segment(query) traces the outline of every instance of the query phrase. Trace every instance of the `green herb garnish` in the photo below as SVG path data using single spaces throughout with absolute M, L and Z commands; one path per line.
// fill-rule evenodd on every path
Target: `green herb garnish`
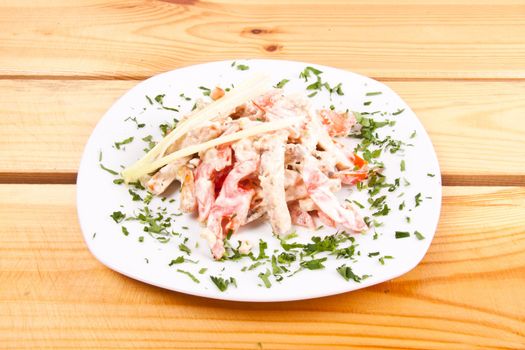
M 383 260 L 388 259 L 393 259 L 393 257 L 391 256 L 387 256 L 389 255 L 381 257 L 378 260 L 382 266 L 383 265 L 385 264 L 385 261 Z
M 176 264 L 184 263 L 185 261 L 184 257 L 182 256 L 180 256 L 175 259 L 171 260 L 171 261 L 168 266 L 172 266 Z
M 422 240 L 425 239 L 424 235 L 418 231 L 415 231 L 414 234 L 418 240 Z
M 325 256 L 324 258 L 302 261 L 300 264 L 301 267 L 311 270 L 323 269 L 325 267 L 322 263 L 328 259 Z
M 347 266 L 345 265 L 347 264 L 342 265 L 336 269 L 339 274 L 347 281 L 352 280 L 358 283 L 367 278 L 371 276 L 367 275 L 359 276 L 352 271 L 351 267 Z
M 124 145 L 131 143 L 133 141 L 134 137 L 129 137 L 125 139 L 124 140 L 119 142 L 115 142 L 114 145 L 117 150 L 120 150 L 121 146 Z
M 410 236 L 410 233 L 405 231 L 395 231 L 395 238 L 398 239 L 405 238 Z
M 228 278 L 230 279 L 225 279 L 221 277 L 210 276 L 210 278 L 220 291 L 223 292 L 227 289 L 229 285 L 233 285 L 237 288 L 236 280 L 232 277 Z
M 265 252 L 265 251 L 267 248 L 268 247 L 267 242 L 266 242 L 261 239 L 259 241 L 259 254 L 256 259 L 256 260 L 260 260 L 268 257 Z
M 290 264 L 296 260 L 296 255 L 292 253 L 281 252 L 277 257 L 277 261 L 281 264 Z
M 418 207 L 422 201 L 421 197 L 421 193 L 418 193 L 415 197 L 415 206 Z
M 189 249 L 185 244 L 181 243 L 178 247 L 180 251 L 184 252 L 188 255 L 192 254 L 191 253 L 190 247 Z
M 282 88 L 290 81 L 287 79 L 283 79 L 273 87 L 277 88 Z
M 141 201 L 142 199 L 137 193 L 130 189 L 128 189 L 129 194 L 132 196 L 132 201 Z
M 396 116 L 404 112 L 405 109 L 399 109 L 395 112 L 391 114 L 394 116 Z
M 101 168 L 102 169 L 113 175 L 118 175 L 118 172 L 115 171 L 106 167 L 101 163 L 99 163 L 99 165 Z
M 199 281 L 194 275 L 187 271 L 179 269 L 175 270 L 180 273 L 182 273 L 188 276 L 192 281 L 196 283 L 200 283 L 200 279 Z
M 269 281 L 270 271 L 268 268 L 265 273 L 259 273 L 258 276 L 263 282 L 266 288 L 270 288 L 271 286 L 271 282 Z
M 203 95 L 206 96 L 210 96 L 211 90 L 209 88 L 202 86 L 200 86 L 199 89 L 202 90 Z
M 126 215 L 119 211 L 114 211 L 110 216 L 116 223 L 120 223 L 121 222 L 125 219 Z

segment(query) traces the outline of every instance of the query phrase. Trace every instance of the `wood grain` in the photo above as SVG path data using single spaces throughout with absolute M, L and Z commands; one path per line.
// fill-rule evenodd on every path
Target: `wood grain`
M 428 131 L 435 146 L 443 173 L 444 185 L 525 185 L 525 124 L 522 117 L 525 113 L 525 82 L 486 82 L 482 84 L 474 82 L 387 82 L 415 111 Z M 0 99 L 0 182 L 7 183 L 61 182 L 74 183 L 79 162 L 84 145 L 98 120 L 119 96 L 137 83 L 133 81 L 12 80 L 0 80 L 0 96 L 11 96 L 7 99 Z
M 389 282 L 351 293 L 307 301 L 261 304 L 225 302 L 189 296 L 146 285 L 122 276 L 102 266 L 87 250 L 77 224 L 74 185 L 0 185 L 0 288 L 0 345 L 10 349 L 56 348 L 67 349 L 112 348 L 121 349 L 143 348 L 236 349 L 319 349 L 380 348 L 405 349 L 523 349 L 525 345 L 525 301 L 522 297 L 525 283 L 525 187 L 445 187 L 442 217 L 436 237 L 422 263 L 408 274 Z
M 0 76 L 21 78 L 39 75 L 47 77 L 143 79 L 156 73 L 195 63 L 222 59 L 256 57 L 304 60 L 348 69 L 378 78 L 454 78 L 525 79 L 525 4 L 521 1 L 476 2 L 466 1 L 445 4 L 440 1 L 380 1 L 372 3 L 367 1 L 346 1 L 322 2 L 302 1 L 262 3 L 255 1 L 110 1 L 36 1 L 26 2 L 9 0 L 0 2 L 0 40 L 2 47 L 0 58 Z

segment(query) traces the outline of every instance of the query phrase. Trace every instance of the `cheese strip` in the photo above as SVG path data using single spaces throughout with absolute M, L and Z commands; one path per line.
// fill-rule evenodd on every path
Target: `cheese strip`
M 191 155 L 210 148 L 260 134 L 278 130 L 289 127 L 302 120 L 302 118 L 290 118 L 271 122 L 263 123 L 259 125 L 214 139 L 197 145 L 192 145 L 174 152 L 162 158 L 156 160 L 151 163 L 143 165 L 135 174 L 141 174 L 136 177 L 130 176 L 129 181 L 133 181 L 144 174 L 150 173 L 161 167 L 170 163 L 177 159 Z
M 195 113 L 189 118 L 181 123 L 152 149 L 138 161 L 121 172 L 126 183 L 137 180 L 141 176 L 146 173 L 140 171 L 145 165 L 150 163 L 159 156 L 163 155 L 170 146 L 189 131 L 210 120 L 217 117 L 227 115 L 233 111 L 238 106 L 261 95 L 267 89 L 269 82 L 269 77 L 262 74 L 252 76 L 252 78 L 243 82 L 233 89 L 223 97 L 207 106 L 203 109 Z

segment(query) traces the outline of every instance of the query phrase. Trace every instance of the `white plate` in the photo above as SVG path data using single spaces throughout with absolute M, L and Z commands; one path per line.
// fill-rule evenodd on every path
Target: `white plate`
M 425 254 L 435 233 L 441 206 L 441 178 L 438 162 L 430 139 L 416 116 L 400 97 L 384 84 L 360 75 L 334 68 L 298 62 L 254 59 L 238 61 L 250 67 L 244 71 L 231 67 L 232 61 L 215 62 L 187 67 L 158 75 L 140 83 L 119 99 L 101 119 L 89 139 L 82 158 L 77 181 L 77 196 L 78 214 L 85 241 L 93 255 L 106 266 L 127 276 L 150 284 L 184 293 L 219 299 L 243 301 L 284 301 L 320 297 L 351 291 L 386 281 L 406 273 L 417 265 Z M 130 233 L 127 237 L 121 231 L 122 224 L 115 223 L 109 216 L 113 211 L 121 211 L 129 215 L 144 205 L 140 202 L 132 202 L 126 186 L 113 184 L 112 180 L 116 178 L 99 167 L 99 151 L 103 154 L 102 164 L 109 168 L 120 170 L 120 166 L 130 165 L 141 156 L 146 143 L 141 138 L 152 133 L 155 139 L 160 139 L 159 123 L 171 121 L 178 113 L 160 109 L 155 101 L 150 105 L 145 96 L 165 95 L 164 106 L 180 106 L 181 113 L 191 109 L 193 101 L 186 101 L 180 97 L 181 92 L 191 98 L 202 97 L 200 86 L 212 88 L 216 86 L 226 87 L 239 82 L 258 70 L 270 73 L 277 83 L 285 78 L 290 80 L 284 90 L 303 90 L 307 84 L 297 76 L 308 65 L 323 71 L 322 78 L 333 86 L 341 81 L 345 96 L 333 95 L 331 101 L 327 91 L 311 98 L 315 105 L 335 105 L 336 109 L 347 109 L 370 113 L 376 110 L 391 112 L 404 109 L 403 113 L 395 116 L 375 117 L 396 120 L 396 126 L 381 131 L 413 145 L 405 147 L 404 155 L 387 153 L 382 159 L 386 166 L 385 174 L 390 183 L 397 177 L 405 178 L 411 183 L 389 194 L 388 203 L 392 211 L 376 231 L 381 235 L 373 240 L 373 231 L 364 235 L 354 235 L 361 255 L 350 265 L 355 273 L 373 275 L 360 283 L 344 280 L 335 269 L 346 261 L 331 256 L 325 263 L 326 268 L 321 270 L 304 270 L 279 282 L 272 280 L 272 288 L 264 288 L 257 273 L 266 271 L 266 265 L 244 273 L 240 269 L 253 263 L 247 258 L 240 261 L 214 262 L 205 243 L 199 236 L 200 226 L 192 215 L 177 216 L 174 228 L 189 238 L 187 245 L 193 251 L 187 258 L 200 261 L 196 264 L 188 262 L 168 267 L 169 261 L 184 254 L 177 248 L 183 239 L 175 236 L 168 243 L 162 244 L 146 234 L 136 221 L 123 223 Z M 256 245 L 260 237 L 269 243 L 268 253 L 280 247 L 277 239 L 271 236 L 271 229 L 267 223 L 260 223 L 243 229 L 231 239 L 248 239 Z M 231 286 L 223 293 L 210 280 L 210 275 L 236 278 L 238 287 Z M 299 237 L 293 241 L 307 242 L 313 235 L 321 236 L 334 233 L 335 229 L 322 229 L 317 231 L 298 230 Z M 150 206 L 155 208 L 161 205 L 174 213 L 178 212 L 177 201 L 171 203 L 155 198 Z M 133 135 L 135 140 L 118 151 L 112 144 Z M 410 231 L 411 237 L 396 240 L 394 231 Z M 176 269 L 188 270 L 200 280 L 196 283 Z M 366 202 L 364 193 L 353 190 L 351 197 Z M 134 117 L 146 126 L 140 129 L 127 117 Z M 416 208 L 414 196 L 421 192 L 423 200 Z M 386 255 L 394 256 L 382 265 L 377 258 Z M 412 233 L 416 230 L 424 234 L 425 240 L 418 240 Z M 405 159 L 407 171 L 400 173 L 400 159 Z M 382 95 L 366 96 L 367 92 L 381 91 Z M 399 212 L 398 206 L 404 200 L 407 207 Z M 379 256 L 368 257 L 368 253 L 379 251 Z M 204 267 L 208 269 L 203 275 L 197 272 Z M 341 199 L 350 194 L 342 190 Z M 368 107 L 362 104 L 367 101 L 373 101 Z M 139 236 L 144 236 L 144 242 L 137 241 Z M 407 224 L 405 216 L 410 216 L 411 222 Z M 415 130 L 417 137 L 410 138 Z M 403 197 L 397 197 L 403 191 Z

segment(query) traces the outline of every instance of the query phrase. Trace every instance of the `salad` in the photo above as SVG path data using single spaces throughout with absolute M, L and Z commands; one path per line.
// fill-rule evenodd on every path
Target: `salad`
M 207 71 L 216 85 L 205 87 L 207 81 L 200 75 L 198 81 L 188 85 L 173 73 L 160 84 L 145 85 L 123 103 L 111 128 L 106 128 L 96 144 L 101 177 L 80 179 L 92 184 L 112 178 L 98 194 L 108 201 L 87 211 L 93 240 L 105 224 L 118 225 L 120 234 L 100 237 L 92 248 L 101 251 L 123 273 L 167 288 L 211 296 L 206 290 L 211 283 L 221 291 L 244 300 L 250 285 L 287 291 L 294 285 L 282 282 L 293 275 L 295 281 L 307 281 L 311 276 L 300 271 L 318 270 L 314 278 L 336 283 L 334 289 L 345 291 L 352 287 L 352 281 L 362 285 L 376 283 L 386 276 L 395 277 L 395 273 L 420 258 L 430 242 L 424 238 L 431 228 L 424 218 L 433 209 L 432 198 L 421 190 L 428 186 L 430 193 L 440 179 L 434 175 L 434 162 L 413 167 L 430 148 L 416 138 L 421 129 L 412 113 L 404 113 L 402 101 L 394 99 L 389 91 L 381 92 L 382 86 L 366 79 L 346 78 L 345 85 L 332 83 L 339 76 L 311 67 L 288 62 L 270 76 L 252 73 L 247 65 L 230 65 L 238 77 L 223 71 L 225 62 L 209 64 L 217 69 Z M 111 149 L 103 146 L 107 133 L 121 127 L 116 140 L 112 140 Z M 182 288 L 176 273 L 186 275 L 189 283 L 202 286 Z M 95 223 L 102 213 L 109 216 L 100 226 Z M 86 187 L 85 195 L 95 199 L 97 194 Z M 113 252 L 110 247 L 126 244 Z M 120 231 L 127 239 L 122 242 Z M 261 295 L 253 299 L 268 299 Z
M 286 94 L 279 88 L 264 89 L 269 85 L 264 76 L 257 76 L 226 93 L 221 87 L 216 87 L 210 94 L 212 102 L 200 105 L 198 109 L 181 119 L 176 127 L 138 162 L 123 171 L 124 181 L 129 182 L 139 180 L 145 188 L 155 195 L 160 195 L 175 181 L 180 182 L 180 210 L 185 213 L 198 213 L 198 219 L 203 225 L 201 235 L 208 242 L 214 259 L 221 259 L 225 253 L 224 239 L 236 233 L 245 225 L 255 220 L 268 220 L 274 233 L 281 236 L 290 234 L 293 224 L 313 229 L 321 224 L 331 227 L 344 229 L 348 234 L 363 232 L 368 226 L 350 201 L 340 203 L 334 194 L 344 186 L 354 186 L 368 177 L 368 163 L 337 140 L 358 130 L 353 112 L 327 109 L 313 110 L 306 95 L 299 93 Z M 243 251 L 249 250 L 249 242 L 243 244 Z

